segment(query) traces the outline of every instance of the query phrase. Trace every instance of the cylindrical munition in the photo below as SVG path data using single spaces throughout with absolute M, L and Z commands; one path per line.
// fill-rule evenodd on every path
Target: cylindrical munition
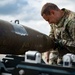
M 46 35 L 30 28 L 23 25 L 14 23 L 1 20 L 0 21 L 0 54 L 24 54 L 26 51 L 31 50 L 35 50 L 40 52 L 44 52 L 54 47 L 54 43 L 52 39 L 51 39 Z

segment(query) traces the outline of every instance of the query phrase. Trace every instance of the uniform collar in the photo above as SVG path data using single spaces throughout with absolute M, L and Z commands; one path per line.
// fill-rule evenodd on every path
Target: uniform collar
M 64 15 L 61 19 L 56 26 L 58 28 L 63 27 L 64 23 L 68 17 L 68 9 L 67 11 L 64 7 L 63 9 L 60 9 L 64 11 Z

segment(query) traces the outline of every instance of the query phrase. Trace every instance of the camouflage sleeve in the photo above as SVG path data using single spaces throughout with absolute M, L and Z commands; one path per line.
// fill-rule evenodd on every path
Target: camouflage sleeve
M 51 28 L 49 36 L 50 38 L 54 38 L 54 32 L 53 25 L 51 25 L 50 24 Z
M 69 35 L 70 39 L 68 39 L 66 45 L 71 47 L 75 47 L 75 20 L 73 20 L 68 23 L 68 27 Z

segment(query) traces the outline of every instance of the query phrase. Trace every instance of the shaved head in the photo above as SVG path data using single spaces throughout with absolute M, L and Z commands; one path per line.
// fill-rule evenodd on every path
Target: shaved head
M 41 15 L 45 14 L 48 15 L 50 14 L 50 10 L 59 10 L 59 8 L 57 7 L 58 6 L 52 3 L 47 3 L 42 7 L 41 11 Z

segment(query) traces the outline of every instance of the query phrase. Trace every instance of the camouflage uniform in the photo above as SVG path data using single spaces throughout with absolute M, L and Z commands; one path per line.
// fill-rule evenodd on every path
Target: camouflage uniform
M 66 46 L 66 50 L 61 50 L 63 49 L 58 50 L 59 54 L 60 57 L 69 52 L 75 53 L 75 13 L 71 11 L 66 9 L 61 9 L 66 13 L 64 15 L 57 25 L 53 25 L 52 23 L 51 27 L 51 31 L 49 36 L 52 38 L 61 40 L 62 44 Z
M 61 50 L 58 49 L 58 52 L 57 49 L 55 53 L 55 50 L 54 50 L 51 52 L 55 55 L 56 54 L 58 54 L 57 51 L 58 53 L 59 51 L 59 57 L 61 57 L 65 54 L 69 52 L 75 53 L 75 13 L 71 11 L 66 9 L 61 9 L 66 13 L 64 15 L 57 25 L 53 25 L 52 23 L 51 27 L 51 31 L 49 36 L 52 38 L 56 39 L 60 39 L 63 45 L 65 45 L 67 50 L 66 50 L 59 49 Z M 55 57 L 49 60 L 50 64 L 52 64 L 55 59 L 54 58 L 58 59 Z M 54 51 L 54 54 L 53 52 Z

